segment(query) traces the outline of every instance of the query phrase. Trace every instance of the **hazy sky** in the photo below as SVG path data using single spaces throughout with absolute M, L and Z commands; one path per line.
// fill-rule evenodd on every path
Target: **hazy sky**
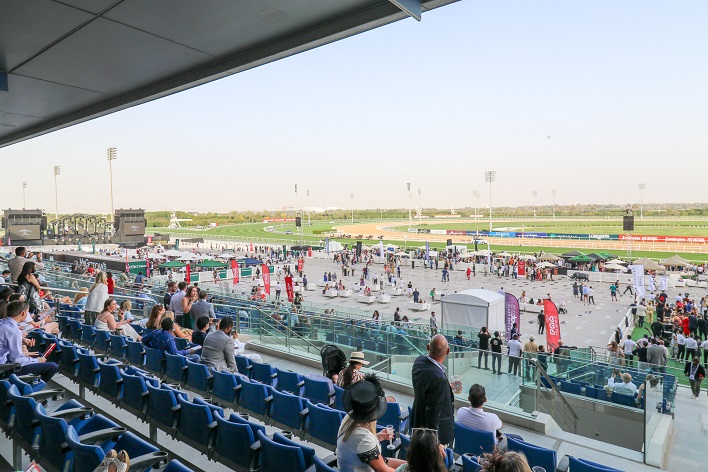
M 59 212 L 108 212 L 110 208 L 106 147 L 117 146 L 119 155 L 113 166 L 115 207 L 207 211 L 275 209 L 295 204 L 294 183 L 299 183 L 301 207 L 305 205 L 305 189 L 311 189 L 310 205 L 349 207 L 364 208 L 408 207 L 407 182 L 412 182 L 414 202 L 427 207 L 473 206 L 473 190 L 481 192 L 480 207 L 489 201 L 483 171 L 496 169 L 498 178 L 493 187 L 493 205 L 531 205 L 533 189 L 538 191 L 537 205 L 551 204 L 551 189 L 557 189 L 558 204 L 639 202 L 638 183 L 646 183 L 644 202 L 706 202 L 705 182 L 708 162 L 708 5 L 705 0 L 540 1 L 465 0 L 425 14 L 421 23 L 409 19 L 172 96 L 0 150 L 4 167 L 2 208 L 22 206 L 22 181 L 28 181 L 27 207 L 55 211 L 52 165 L 60 165 Z

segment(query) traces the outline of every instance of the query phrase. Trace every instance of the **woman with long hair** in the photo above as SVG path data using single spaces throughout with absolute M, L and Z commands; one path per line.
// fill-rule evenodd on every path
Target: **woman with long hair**
M 192 330 L 180 327 L 175 321 L 173 331 L 173 335 L 178 338 L 185 338 L 189 340 L 191 339 Z M 172 319 L 174 322 L 175 318 L 174 312 L 167 310 L 162 315 L 162 319 L 160 322 L 165 319 L 168 318 Z
M 481 455 L 480 462 L 482 466 L 481 472 L 532 472 L 529 464 L 524 454 L 510 451 L 502 452 L 496 449 L 493 453 Z
M 184 296 L 181 301 L 182 307 L 182 311 L 184 315 L 182 321 L 185 328 L 193 328 L 192 317 L 190 316 L 190 312 L 193 305 L 198 299 L 198 289 L 194 286 L 190 285 L 187 288 Z
M 21 271 L 16 280 L 18 287 L 18 293 L 24 295 L 30 309 L 30 313 L 36 314 L 45 309 L 45 307 L 40 295 L 41 287 L 37 279 L 34 274 L 35 268 L 35 263 L 31 261 L 27 261 L 23 266 Z
M 407 463 L 399 466 L 395 472 L 447 472 L 448 470 L 444 463 L 445 451 L 444 446 L 440 445 L 438 439 L 437 431 L 425 428 L 413 428 L 410 443 L 407 454 Z
M 364 352 L 353 352 L 350 357 L 348 366 L 340 371 L 337 377 L 337 385 L 342 388 L 346 388 L 350 385 L 363 380 L 365 376 L 361 371 L 362 365 L 367 365 L 370 363 L 364 360 Z
M 97 316 L 104 308 L 104 304 L 109 298 L 106 272 L 100 271 L 96 274 L 94 284 L 89 288 L 89 292 L 85 306 L 84 315 L 86 324 L 94 325 Z
M 87 302 L 88 292 L 88 288 L 84 287 L 80 287 L 82 288 L 79 288 L 79 293 L 76 294 L 73 301 L 73 305 L 80 308 L 85 308 L 86 302 Z
M 130 325 L 128 320 L 124 319 L 124 313 L 118 309 L 118 305 L 115 299 L 109 298 L 104 303 L 103 309 L 96 317 L 94 326 L 96 330 L 115 332 L 118 330 L 122 330 L 123 334 L 129 336 L 135 341 L 140 341 L 141 337 L 137 333 Z M 118 320 L 116 320 L 114 313 L 118 312 L 117 316 Z
M 624 353 L 619 347 L 617 341 L 613 340 L 608 346 L 608 364 L 613 365 L 617 365 L 621 366 L 624 365 Z
M 161 319 L 166 310 L 163 304 L 158 304 L 153 307 L 149 316 L 144 325 L 145 328 L 150 330 L 161 329 L 160 327 Z

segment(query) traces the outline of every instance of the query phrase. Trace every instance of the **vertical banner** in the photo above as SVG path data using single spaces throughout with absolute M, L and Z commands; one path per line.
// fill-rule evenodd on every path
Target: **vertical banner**
M 94 241 L 92 241 L 92 254 L 95 254 L 96 253 L 95 248 L 96 250 L 96 242 Z
M 304 259 L 300 258 L 298 260 L 298 272 L 302 272 L 304 269 Z
M 145 276 L 148 277 L 152 276 L 151 275 L 150 270 L 150 259 L 147 253 L 146 254 L 146 272 Z
M 307 257 L 311 258 L 312 256 L 312 248 L 310 247 L 308 247 L 307 253 Z
M 270 278 L 270 272 L 269 268 L 266 264 L 262 264 L 261 268 L 262 272 L 262 276 L 263 280 L 265 293 L 269 295 L 271 293 Z
M 179 250 L 180 241 L 179 239 L 175 239 L 175 250 Z
M 254 251 L 254 248 L 253 243 L 250 243 L 249 247 L 249 251 L 252 252 Z
M 517 323 L 517 333 L 520 333 L 520 308 L 518 299 L 513 294 L 505 293 L 505 323 L 506 337 L 507 341 L 511 339 L 511 330 L 514 324 Z
M 380 255 L 385 258 L 386 257 L 385 250 L 383 242 L 383 240 L 380 240 L 379 243 L 380 251 Z M 384 262 L 385 264 L 385 261 Z
M 518 275 L 521 276 L 525 276 L 525 261 L 523 260 L 519 260 L 517 264 L 518 268 Z
M 559 317 L 557 308 L 554 302 L 548 299 L 544 299 L 543 303 L 545 318 L 545 327 L 547 350 L 550 353 L 558 347 L 558 342 L 561 338 Z
M 329 254 L 330 252 L 330 242 L 328 236 L 325 240 L 325 244 L 326 254 Z
M 425 259 L 426 261 L 429 260 L 430 256 L 430 245 L 428 241 L 426 241 L 425 248 Z
M 239 283 L 239 272 L 240 272 L 237 261 L 233 258 L 231 261 L 231 267 L 233 278 L 233 284 L 235 285 Z
M 188 262 L 185 268 L 186 269 L 185 278 L 185 282 L 188 284 L 192 283 L 191 282 L 191 266 L 189 262 Z
M 289 302 L 292 302 L 294 299 L 293 280 L 291 276 L 286 276 L 285 279 L 285 285 L 287 297 Z
M 125 252 L 125 271 L 128 272 L 129 272 L 129 267 L 128 254 L 128 250 L 126 247 Z
M 636 295 L 640 297 L 645 297 L 644 276 L 644 265 L 638 264 L 628 265 L 632 275 L 632 282 L 634 290 Z
M 152 235 L 148 235 L 147 238 L 147 243 L 150 244 L 152 243 L 152 240 L 153 236 Z
M 357 258 L 359 258 L 361 257 L 362 249 L 362 242 L 360 241 L 359 240 L 356 244 L 356 254 Z

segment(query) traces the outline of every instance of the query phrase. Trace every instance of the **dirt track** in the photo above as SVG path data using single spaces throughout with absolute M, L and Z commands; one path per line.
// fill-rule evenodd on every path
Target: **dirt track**
M 387 231 L 381 228 L 408 224 L 407 220 L 398 222 L 370 223 L 337 226 L 337 233 L 350 234 L 354 237 L 361 234 L 364 238 L 371 235 L 376 241 L 380 235 L 389 240 L 393 240 L 413 242 L 445 242 L 450 238 L 454 243 L 467 244 L 473 243 L 473 238 L 469 236 L 453 235 L 418 234 L 399 231 Z M 630 243 L 624 241 L 572 240 L 530 238 L 485 238 L 491 245 L 498 245 L 528 247 L 559 247 L 582 248 L 590 250 L 601 250 L 606 249 L 627 252 L 630 248 Z M 701 244 L 658 243 L 638 242 L 631 242 L 631 251 L 643 251 L 689 253 L 708 253 L 708 245 Z M 445 225 L 437 225 L 442 229 Z

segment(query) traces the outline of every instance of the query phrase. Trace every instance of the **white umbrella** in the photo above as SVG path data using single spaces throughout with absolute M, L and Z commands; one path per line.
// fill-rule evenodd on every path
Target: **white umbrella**
M 518 258 L 521 259 L 525 260 L 529 260 L 533 261 L 536 260 L 536 257 L 532 255 L 519 255 Z
M 166 256 L 173 257 L 177 257 L 183 255 L 183 253 L 182 252 L 178 250 L 173 249 L 168 251 L 167 251 L 163 254 Z
M 619 264 L 606 264 L 605 263 L 604 268 L 608 270 L 617 270 L 623 272 L 625 272 L 629 270 L 625 267 Z
M 537 263 L 536 267 L 541 268 L 549 268 L 558 267 L 554 264 L 549 262 L 542 262 L 538 264 Z
M 164 257 L 164 255 L 156 253 L 148 253 L 147 257 L 151 259 L 163 259 Z
M 502 253 L 495 254 L 495 258 L 511 257 L 510 256 L 512 255 L 506 252 L 500 252 Z
M 179 260 L 184 261 L 191 261 L 196 259 L 193 255 L 189 254 L 183 254 L 180 258 L 179 256 Z
M 614 264 L 618 265 L 627 264 L 627 262 L 619 259 L 613 259 L 609 261 L 608 260 L 605 266 L 606 267 L 610 264 Z
M 553 254 L 547 253 L 545 255 L 544 253 L 541 257 L 537 258 L 542 261 L 556 261 L 560 259 L 560 257 Z

